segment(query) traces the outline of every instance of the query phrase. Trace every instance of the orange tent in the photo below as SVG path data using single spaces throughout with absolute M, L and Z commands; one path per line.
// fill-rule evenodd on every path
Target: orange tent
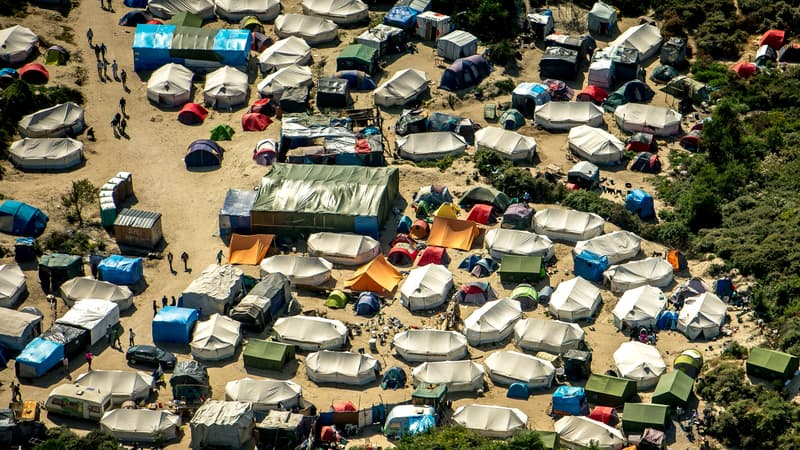
M 403 276 L 392 266 L 386 260 L 383 255 L 378 255 L 378 257 L 356 270 L 352 278 L 346 280 L 344 286 L 355 291 L 368 291 L 373 292 L 381 296 L 392 296 L 395 289 Z
M 474 222 L 443 217 L 435 217 L 429 235 L 427 243 L 430 246 L 435 246 L 451 248 L 467 251 L 471 249 L 474 239 L 478 236 L 479 230 Z
M 229 264 L 239 264 L 256 265 L 260 263 L 266 256 L 275 236 L 270 234 L 242 235 L 236 234 L 232 234 L 229 246 Z

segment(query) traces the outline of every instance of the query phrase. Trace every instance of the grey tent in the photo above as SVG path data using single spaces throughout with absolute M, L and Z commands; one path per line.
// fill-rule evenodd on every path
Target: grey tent
M 26 295 L 28 291 L 26 283 L 26 276 L 20 267 L 15 264 L 4 264 L 0 266 L 0 307 L 11 307 L 16 305 Z
M 601 1 L 597 1 L 593 6 L 587 17 L 587 27 L 590 32 L 601 34 L 610 34 L 616 26 L 617 16 L 615 8 Z
M 478 41 L 477 37 L 470 33 L 462 30 L 455 30 L 438 39 L 437 44 L 437 55 L 449 60 L 454 60 L 473 55 L 477 53 Z
M 132 409 L 114 409 L 104 414 L 100 422 L 101 429 L 117 438 L 120 442 L 133 442 L 137 443 L 152 442 L 167 442 L 177 438 L 177 433 L 181 423 L 181 417 L 166 410 Z
M 198 410 L 190 421 L 191 439 L 190 448 L 194 449 L 214 447 L 243 448 L 247 442 L 252 439 L 255 425 L 253 408 L 251 403 L 229 401 L 207 400 Z
M 13 143 L 9 150 L 9 158 L 16 167 L 23 170 L 63 170 L 72 168 L 82 163 L 83 159 L 83 144 L 79 141 L 69 138 L 24 138 Z
M 37 35 L 31 30 L 20 25 L 16 25 L 5 29 L 0 30 L 0 61 L 10 65 L 19 65 L 26 61 L 31 55 L 39 40 Z
M 36 315 L 5 308 L 0 308 L 0 344 L 7 349 L 14 351 L 22 351 L 27 345 L 32 340 L 41 333 L 41 323 L 42 317 Z
M 84 117 L 84 112 L 82 107 L 72 102 L 66 102 L 52 107 L 40 110 L 25 116 L 19 121 L 18 126 L 19 133 L 24 137 L 35 138 L 49 138 L 64 137 L 68 135 L 76 135 L 82 132 L 85 126 Z

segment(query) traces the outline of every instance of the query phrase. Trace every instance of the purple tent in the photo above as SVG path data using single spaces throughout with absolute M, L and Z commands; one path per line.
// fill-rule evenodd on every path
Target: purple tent
M 503 215 L 501 227 L 509 229 L 526 230 L 530 229 L 534 210 L 523 203 L 516 203 L 509 206 Z

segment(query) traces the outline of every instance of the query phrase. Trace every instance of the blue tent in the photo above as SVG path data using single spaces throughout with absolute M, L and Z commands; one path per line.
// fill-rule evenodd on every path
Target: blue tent
M 37 237 L 42 234 L 49 220 L 48 216 L 38 209 L 25 203 L 13 200 L 6 200 L 0 207 L 0 232 L 16 235 Z
M 363 91 L 370 91 L 376 89 L 376 84 L 369 74 L 358 70 L 343 70 L 335 73 L 335 77 L 347 80 L 348 88 L 352 90 Z
M 192 333 L 192 328 L 199 318 L 199 311 L 192 308 L 187 308 L 168 306 L 161 309 L 153 319 L 152 324 L 152 334 L 154 342 L 169 342 L 181 344 L 186 344 L 191 341 Z
M 148 0 L 123 0 L 123 4 L 128 7 L 133 8 L 146 8 L 148 3 Z
M 138 25 L 143 24 L 152 19 L 151 15 L 145 11 L 141 10 L 134 11 L 130 11 L 121 17 L 118 23 L 121 26 L 129 26 L 134 27 Z
M 675 330 L 678 318 L 678 312 L 674 311 L 662 311 L 657 317 L 656 324 L 659 329 L 668 329 Z
M 220 237 L 225 238 L 229 237 L 232 233 L 243 234 L 251 234 L 250 217 L 250 211 L 256 199 L 258 192 L 251 189 L 243 190 L 232 189 L 227 192 L 223 206 L 219 211 L 219 227 Z
M 598 282 L 602 281 L 603 273 L 609 266 L 609 262 L 607 257 L 603 255 L 598 255 L 587 250 L 583 250 L 580 254 L 574 256 L 574 267 L 573 271 L 576 276 L 580 276 L 590 281 Z
M 450 91 L 454 91 L 471 87 L 477 85 L 490 74 L 491 68 L 488 62 L 480 55 L 473 55 L 468 57 L 457 59 L 444 71 L 440 81 L 440 88 Z
M 28 344 L 16 358 L 17 370 L 17 375 L 21 377 L 41 376 L 60 363 L 64 357 L 64 345 L 60 343 L 37 337 Z
M 540 83 L 524 82 L 516 86 L 512 93 L 512 107 L 528 114 L 533 114 L 536 107 L 551 101 L 550 89 L 548 85 Z
M 552 395 L 553 415 L 588 415 L 588 406 L 585 394 L 584 388 L 580 387 L 564 386 L 559 386 Z
M 471 272 L 474 267 L 480 259 L 481 259 L 479 255 L 473 255 L 469 255 L 462 260 L 458 267 L 460 269 L 467 270 L 465 271 Z
M 412 223 L 412 219 L 409 216 L 405 215 L 401 217 L 401 218 L 396 229 L 397 234 L 398 233 L 409 233 L 411 228 Z
M 215 141 L 207 139 L 199 139 L 190 144 L 187 153 L 183 159 L 187 168 L 192 167 L 219 166 L 221 162 L 223 151 L 222 147 L 218 145 Z
M 119 285 L 132 285 L 138 283 L 143 277 L 143 266 L 141 258 L 129 258 L 119 255 L 111 255 L 100 262 L 98 266 L 99 278 L 104 281 Z
M 407 380 L 407 377 L 404 370 L 397 366 L 395 366 L 388 369 L 385 373 L 382 379 L 381 386 L 383 390 L 390 389 L 396 390 L 404 387 Z
M 398 405 L 388 414 L 383 431 L 388 435 L 398 437 L 423 433 L 434 428 L 436 424 L 435 411 L 431 406 L 416 407 L 409 405 Z
M 414 28 L 416 24 L 416 19 L 419 12 L 407 6 L 395 6 L 384 16 L 383 23 L 386 25 L 397 27 L 408 31 Z
M 377 313 L 380 309 L 380 302 L 376 294 L 369 292 L 362 292 L 359 296 L 355 308 L 357 315 L 369 317 Z
M 507 393 L 507 397 L 509 398 L 527 400 L 529 399 L 530 394 L 528 385 L 525 383 L 518 382 L 510 385 Z
M 18 74 L 16 70 L 12 68 L 3 68 L 1 69 L 0 70 L 0 77 L 9 77 L 14 79 L 18 78 Z
M 734 287 L 733 283 L 731 279 L 726 277 L 727 278 L 721 278 L 715 281 L 713 287 L 715 295 L 721 298 L 726 297 L 731 297 L 734 292 Z
M 626 197 L 625 205 L 627 209 L 638 216 L 643 219 L 654 217 L 655 213 L 653 199 L 651 195 L 642 190 L 637 189 L 630 192 Z

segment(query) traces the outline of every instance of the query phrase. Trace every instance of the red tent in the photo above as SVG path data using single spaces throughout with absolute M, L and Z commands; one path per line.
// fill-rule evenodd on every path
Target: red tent
M 269 116 L 275 116 L 276 112 L 275 106 L 271 104 L 271 98 L 264 98 L 256 101 L 251 106 L 249 112 L 252 113 L 256 113 L 265 114 Z
M 259 113 L 245 113 L 242 117 L 242 126 L 244 131 L 262 131 L 268 127 L 273 121 L 267 115 Z
M 348 401 L 334 401 L 331 406 L 331 410 L 335 412 L 356 412 L 357 410 L 356 406 L 352 402 Z
M 597 86 L 592 85 L 588 85 L 577 94 L 576 101 L 590 101 L 598 105 L 605 101 L 608 97 L 608 93 L 603 89 Z
M 387 254 L 386 259 L 392 264 L 396 266 L 410 266 L 416 258 L 418 251 L 414 246 L 410 244 L 401 243 L 392 247 Z
M 180 111 L 178 115 L 178 119 L 181 123 L 189 125 L 195 125 L 200 124 L 204 121 L 208 114 L 208 111 L 202 106 L 196 103 L 190 103 L 185 104 Z
M 412 245 L 416 245 L 416 241 L 407 234 L 399 233 L 401 234 L 397 234 L 393 241 L 392 241 L 390 246 L 393 247 L 398 244 L 400 243 L 404 243 Z
M 614 425 L 618 421 L 618 417 L 615 409 L 611 407 L 603 406 L 596 406 L 589 415 L 589 418 L 603 423 L 607 425 Z
M 43 65 L 35 62 L 31 62 L 18 69 L 17 73 L 21 79 L 34 84 L 44 84 L 48 82 L 49 78 L 49 73 Z
M 337 442 L 341 439 L 333 426 L 323 426 L 320 431 L 320 442 Z
M 758 42 L 758 46 L 767 45 L 776 50 L 780 49 L 784 42 L 785 36 L 785 32 L 782 30 L 777 30 L 773 29 L 765 32 L 761 37 Z
M 160 20 L 155 19 L 151 19 L 146 22 L 146 24 L 163 25 L 163 22 Z
M 638 132 L 629 138 L 626 143 L 626 151 L 639 152 L 648 152 L 655 153 L 657 150 L 654 137 L 651 133 Z
M 412 225 L 410 231 L 410 236 L 415 239 L 424 239 L 428 237 L 429 231 L 429 225 L 425 220 L 417 219 Z
M 751 77 L 756 74 L 757 70 L 757 66 L 755 64 L 748 62 L 739 62 L 732 67 L 732 69 L 739 77 L 747 79 Z
M 471 209 L 466 219 L 466 220 L 475 222 L 481 224 L 486 225 L 489 221 L 492 214 L 493 208 L 491 205 L 481 204 L 475 204 Z
M 417 264 L 417 266 L 421 267 L 430 264 L 438 264 L 447 265 L 450 259 L 443 247 L 430 246 L 425 249 L 422 253 Z

